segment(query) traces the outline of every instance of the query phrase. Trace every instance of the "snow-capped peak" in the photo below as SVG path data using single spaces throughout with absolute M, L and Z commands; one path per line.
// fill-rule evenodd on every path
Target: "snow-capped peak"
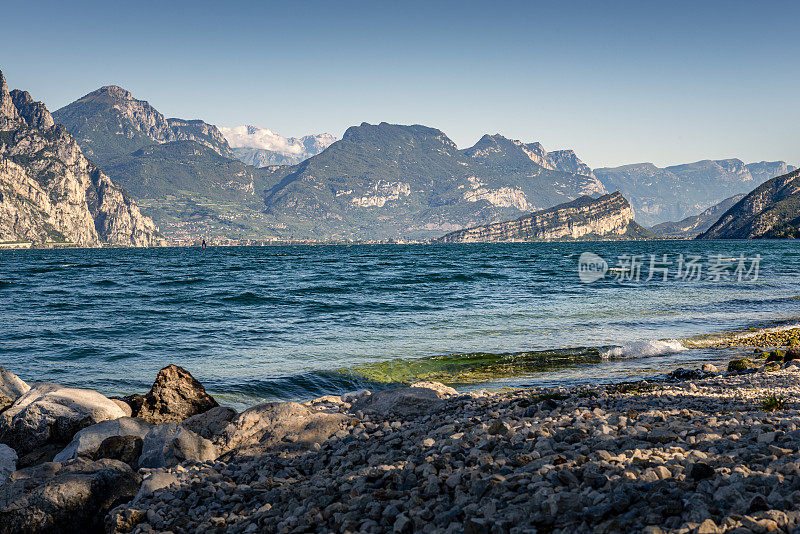
M 265 150 L 286 156 L 303 157 L 309 157 L 318 153 L 337 140 L 334 136 L 326 133 L 306 136 L 301 138 L 285 137 L 269 129 L 248 125 L 219 128 L 232 148 L 245 148 Z

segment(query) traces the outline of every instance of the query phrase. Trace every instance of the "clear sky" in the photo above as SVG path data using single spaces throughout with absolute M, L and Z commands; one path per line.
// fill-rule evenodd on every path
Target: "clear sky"
M 105 84 L 122 85 L 169 117 L 198 118 L 220 125 L 255 124 L 291 137 L 324 131 L 340 136 L 349 125 L 367 122 L 418 123 L 440 128 L 461 147 L 471 146 L 483 133 L 498 133 L 528 142 L 541 141 L 547 149 L 572 148 L 592 167 L 649 161 L 662 165 L 712 158 L 738 157 L 747 161 L 782 159 L 800 165 L 800 2 L 677 1 L 505 2 L 368 1 L 194 2 L 81 2 L 6 2 L 3 7 L 1 68 L 11 87 L 26 89 L 54 110 Z

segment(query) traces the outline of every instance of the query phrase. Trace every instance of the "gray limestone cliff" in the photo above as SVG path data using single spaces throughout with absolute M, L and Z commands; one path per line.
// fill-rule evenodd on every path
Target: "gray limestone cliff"
M 133 200 L 106 175 L 84 156 L 72 137 L 63 126 L 54 124 L 53 118 L 41 102 L 35 102 L 26 91 L 9 91 L 4 77 L 0 71 L 0 242 L 67 243 L 82 246 L 99 246 L 103 244 L 123 246 L 149 246 L 162 244 L 163 240 L 153 222 L 142 214 Z
M 591 238 L 626 238 L 645 237 L 646 231 L 633 221 L 633 212 L 628 202 L 618 191 L 595 199 L 587 196 L 512 220 L 474 227 L 452 232 L 436 240 L 447 243 L 534 241 Z

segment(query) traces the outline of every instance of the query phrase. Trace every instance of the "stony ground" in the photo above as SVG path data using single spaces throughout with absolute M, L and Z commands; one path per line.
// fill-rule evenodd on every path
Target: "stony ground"
M 759 347 L 782 348 L 794 342 L 800 341 L 800 329 L 796 328 L 790 328 L 781 330 L 752 332 L 739 333 L 735 335 L 725 334 L 720 334 L 717 338 L 704 336 L 699 344 L 706 346 L 712 346 L 720 348 L 739 347 Z M 689 345 L 693 344 L 690 339 Z
M 311 450 L 230 455 L 218 461 L 172 468 L 179 481 L 115 510 L 106 518 L 110 531 L 235 532 L 682 532 L 800 532 L 800 367 L 789 362 L 738 375 L 662 384 L 635 384 L 612 387 L 469 394 L 446 399 L 434 412 L 400 415 L 389 412 L 364 414 L 334 396 L 316 406 L 345 413 L 354 411 L 347 428 Z

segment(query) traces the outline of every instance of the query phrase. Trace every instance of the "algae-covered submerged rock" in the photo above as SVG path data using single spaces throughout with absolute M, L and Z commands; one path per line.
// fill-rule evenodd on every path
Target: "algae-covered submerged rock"
M 746 372 L 753 369 L 756 367 L 751 360 L 744 358 L 730 361 L 727 367 L 727 373 L 739 373 Z

